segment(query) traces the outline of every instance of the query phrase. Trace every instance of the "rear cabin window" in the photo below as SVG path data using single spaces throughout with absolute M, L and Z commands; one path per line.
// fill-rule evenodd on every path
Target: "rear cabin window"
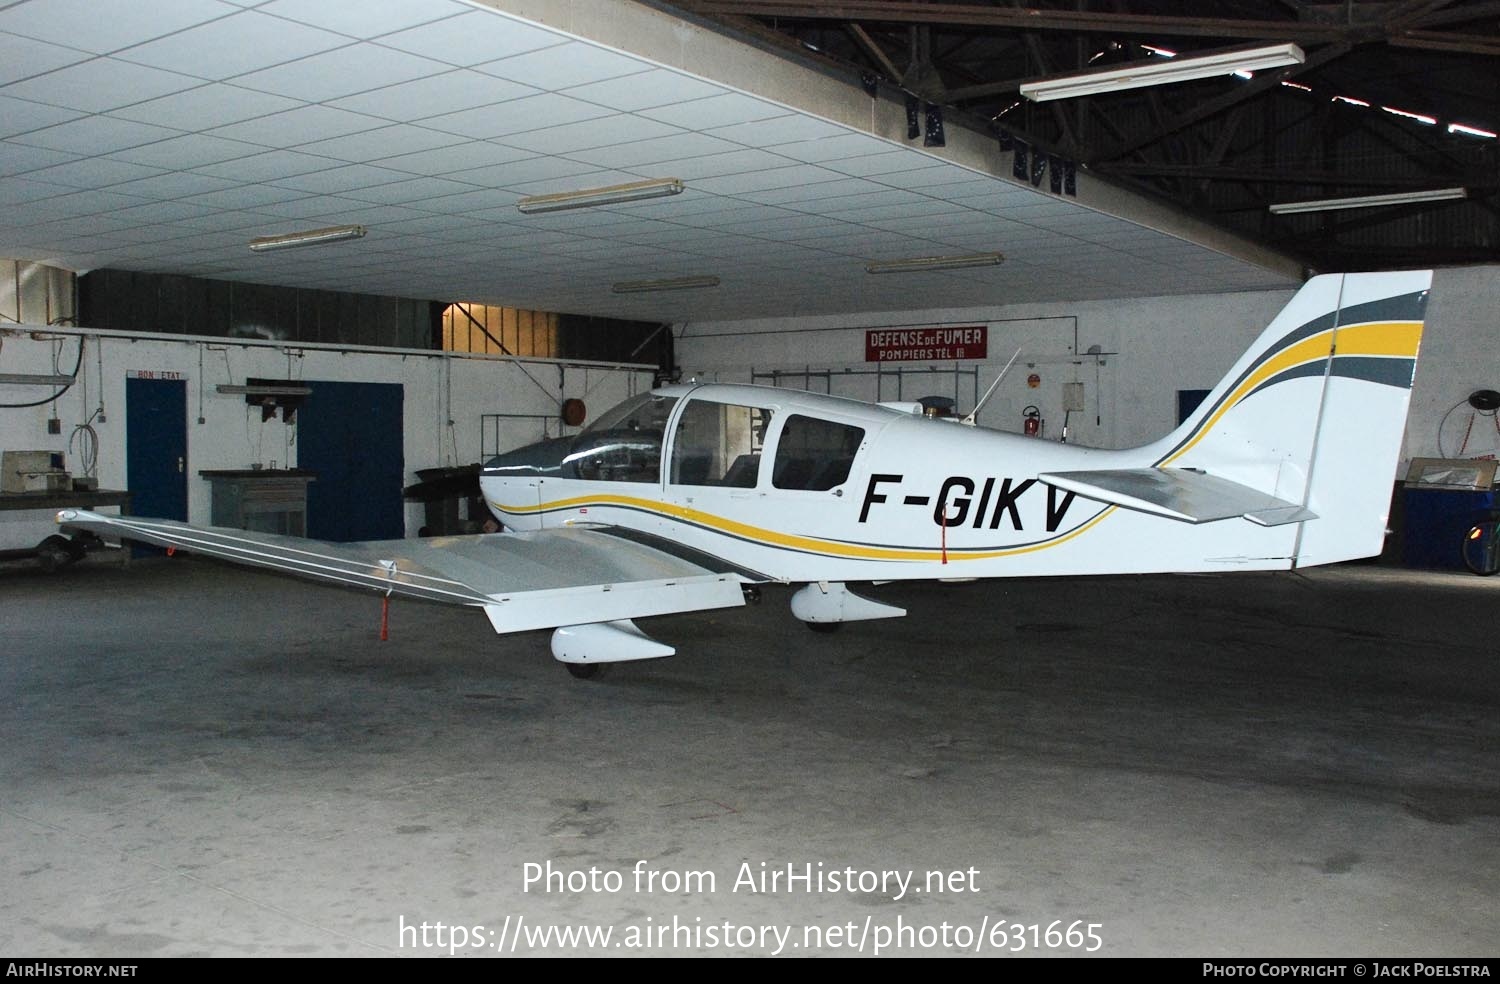
M 752 488 L 756 485 L 764 436 L 771 420 L 771 411 L 762 408 L 693 400 L 688 403 L 678 422 L 672 451 L 671 483 L 682 485 Z
M 864 429 L 830 421 L 793 414 L 787 418 L 778 446 L 773 466 L 772 483 L 775 488 L 791 490 L 824 491 L 836 488 L 847 480 L 855 456 L 863 439 Z

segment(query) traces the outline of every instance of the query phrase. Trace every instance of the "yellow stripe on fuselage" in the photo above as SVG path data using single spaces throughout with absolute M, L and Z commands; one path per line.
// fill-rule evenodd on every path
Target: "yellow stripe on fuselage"
M 931 550 L 851 544 L 785 533 L 750 525 L 684 506 L 644 498 L 606 494 L 575 497 L 532 506 L 512 506 L 491 501 L 490 505 L 499 513 L 524 516 L 566 509 L 614 506 L 638 509 L 706 527 L 716 532 L 745 539 L 763 546 L 784 548 L 844 559 L 940 562 L 944 555 L 941 549 Z M 1114 507 L 1109 508 L 1078 528 L 1049 541 L 1012 548 L 1002 548 L 978 552 L 964 552 L 955 548 L 947 552 L 948 562 L 981 560 L 1034 552 L 1062 544 L 1092 528 L 1113 511 Z

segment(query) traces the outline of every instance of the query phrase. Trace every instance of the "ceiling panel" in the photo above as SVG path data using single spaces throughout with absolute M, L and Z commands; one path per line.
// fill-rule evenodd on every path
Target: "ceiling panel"
M 9 139 L 15 143 L 86 155 L 107 154 L 178 136 L 180 131 L 102 116 L 92 116 L 19 135 Z
M 429 0 L 381 0 L 377 4 L 364 0 L 272 0 L 257 8 L 265 13 L 357 38 L 367 39 L 407 29 L 464 12 L 468 8 L 456 3 L 434 3 Z
M 568 42 L 566 37 L 550 30 L 514 19 L 498 17 L 487 12 L 469 10 L 461 15 L 380 37 L 380 44 L 461 67 L 468 67 L 535 50 L 554 47 Z M 434 8 L 448 9 L 450 4 L 436 0 Z
M 152 0 L 148 3 L 131 0 L 28 0 L 0 9 L 0 32 L 57 44 L 96 54 L 103 54 L 154 38 L 165 36 L 203 22 L 235 13 L 239 8 L 213 0 Z
M 205 130 L 296 108 L 301 104 L 295 100 L 218 83 L 200 84 L 194 81 L 192 88 L 182 89 L 161 97 L 118 107 L 110 115 L 124 119 L 186 130 Z
M 0 33 L 0 85 L 6 84 L 50 72 L 57 69 L 86 60 L 89 56 L 85 52 L 14 35 Z
M 349 38 L 266 15 L 257 11 L 239 11 L 215 21 L 178 32 L 164 31 L 156 39 L 120 50 L 116 57 L 123 60 L 191 75 L 208 80 L 223 80 L 350 44 Z
M 681 133 L 679 129 L 663 123 L 628 114 L 621 114 L 508 135 L 505 139 L 506 144 L 545 154 L 564 154 Z
M 320 105 L 301 105 L 294 109 L 210 130 L 214 135 L 261 145 L 272 148 L 288 148 L 332 137 L 382 127 L 386 122 L 376 118 Z
M 121 11 L 119 33 L 99 29 L 100 7 L 80 0 L 26 0 L 0 9 L 0 250 L 77 269 L 114 267 L 381 293 L 513 304 L 567 312 L 676 320 L 861 310 L 888 303 L 909 307 L 990 303 L 997 297 L 1116 296 L 1119 292 L 1285 285 L 1287 276 L 898 142 L 831 120 L 840 114 L 779 103 L 665 62 L 673 32 L 624 32 L 616 45 L 600 44 L 490 9 L 453 0 L 275 0 L 250 9 L 218 0 L 109 5 L 104 16 Z M 669 198 L 528 217 L 514 208 L 519 196 L 677 176 L 687 189 Z M 865 260 L 997 248 L 1012 261 L 978 274 L 869 279 Z M 367 226 L 364 239 L 281 255 L 250 255 L 252 236 L 347 222 Z M 721 277 L 716 290 L 637 296 L 612 295 L 611 282 L 689 274 Z M 569 12 L 549 22 L 579 24 L 607 8 L 558 0 L 525 0 L 533 9 Z M 748 65 L 769 55 L 739 46 L 694 56 L 702 64 Z M 623 4 L 607 7 L 608 16 L 663 18 L 661 12 Z M 1067 278 L 1041 277 L 1038 264 L 1069 269 Z M 654 60 L 650 38 L 665 38 Z
M 336 107 L 400 122 L 409 122 L 433 115 L 433 107 L 441 107 L 448 112 L 457 112 L 538 93 L 538 89 L 464 69 L 451 69 L 441 73 L 363 92 L 330 102 Z
M 599 81 L 648 71 L 652 66 L 638 59 L 577 41 L 482 63 L 476 70 L 495 76 L 550 90 L 563 90 Z
M 108 58 L 96 58 L 14 83 L 6 87 L 6 95 L 88 113 L 95 113 L 152 99 L 200 83 L 191 77 Z

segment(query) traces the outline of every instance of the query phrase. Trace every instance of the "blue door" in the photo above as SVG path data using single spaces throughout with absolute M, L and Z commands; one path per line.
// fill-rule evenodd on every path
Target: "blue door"
M 187 521 L 187 464 L 186 381 L 126 378 L 126 444 L 127 488 L 133 495 L 131 510 L 134 515 Z M 135 554 L 161 552 L 152 548 L 136 547 Z
M 310 390 L 297 414 L 298 468 L 316 472 L 316 479 L 308 485 L 307 534 L 310 538 L 341 542 L 403 538 L 405 531 L 405 514 L 402 491 L 405 473 L 403 430 L 403 386 L 394 384 L 305 381 Z

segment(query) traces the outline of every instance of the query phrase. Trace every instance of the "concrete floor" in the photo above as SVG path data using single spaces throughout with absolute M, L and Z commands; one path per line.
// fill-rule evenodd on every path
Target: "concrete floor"
M 1500 901 L 1500 580 L 1359 566 L 1297 574 L 888 585 L 871 592 L 910 608 L 910 617 L 815 636 L 790 617 L 783 588 L 746 610 L 649 620 L 647 630 L 680 648 L 676 659 L 615 667 L 600 681 L 576 682 L 548 656 L 546 633 L 496 638 L 478 612 L 396 602 L 389 643 L 376 641 L 379 600 L 179 557 L 120 568 L 87 564 L 50 578 L 20 568 L 0 572 L 0 951 L 21 956 L 428 954 L 401 925 L 484 927 L 486 943 L 520 953 L 584 952 L 587 947 L 528 943 L 513 927 L 614 927 L 609 953 L 634 930 L 672 925 L 700 934 L 657 940 L 653 953 L 771 953 L 775 939 L 739 947 L 741 927 L 790 929 L 789 952 L 848 953 L 840 941 L 803 934 L 849 926 L 866 951 L 904 926 L 906 949 L 986 929 L 980 952 L 992 953 L 994 926 L 1094 923 L 1106 955 L 1495 955 Z M 742 862 L 753 872 L 822 863 L 824 871 L 966 872 L 947 892 L 748 891 L 734 886 Z M 570 872 L 620 873 L 622 886 L 524 887 L 527 862 Z M 660 875 L 715 874 L 677 893 L 633 884 L 637 862 Z

